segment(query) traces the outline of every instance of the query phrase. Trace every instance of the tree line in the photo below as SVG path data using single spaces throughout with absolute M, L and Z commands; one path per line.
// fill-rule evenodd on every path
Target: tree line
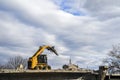
M 2 64 L 0 65 L 0 69 L 17 69 L 20 65 L 21 63 L 23 65 L 23 69 L 26 69 L 27 67 L 27 59 L 22 58 L 24 57 L 18 56 L 13 57 L 9 58 L 6 64 Z

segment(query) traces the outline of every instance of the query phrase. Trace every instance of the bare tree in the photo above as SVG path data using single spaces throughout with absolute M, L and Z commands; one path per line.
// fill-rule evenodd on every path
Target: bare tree
M 114 45 L 112 50 L 108 53 L 108 57 L 107 58 L 103 60 L 103 62 L 108 64 L 109 70 L 108 68 L 109 73 L 113 73 L 120 72 L 120 44 L 116 45 Z
M 27 64 L 27 59 L 25 59 L 20 56 L 17 56 L 9 58 L 8 62 L 7 63 L 6 65 L 5 63 L 5 68 L 10 69 L 17 69 L 19 65 L 20 66 L 22 63 L 24 70 L 26 68 Z

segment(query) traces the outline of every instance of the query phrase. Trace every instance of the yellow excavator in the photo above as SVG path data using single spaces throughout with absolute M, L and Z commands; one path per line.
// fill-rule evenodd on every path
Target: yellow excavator
M 40 46 L 40 47 L 36 53 L 31 57 L 29 58 L 28 63 L 28 69 L 36 70 L 34 69 L 39 70 L 50 70 L 51 68 L 52 67 L 47 64 L 47 55 L 43 54 L 42 54 L 45 49 L 46 49 L 56 54 L 57 56 L 58 54 L 54 48 L 54 46 L 50 46 L 44 45 L 42 46 Z

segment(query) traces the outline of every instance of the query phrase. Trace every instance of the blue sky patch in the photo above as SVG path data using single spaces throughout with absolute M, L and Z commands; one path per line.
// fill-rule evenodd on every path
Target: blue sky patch
M 84 16 L 85 14 L 84 13 L 79 10 L 81 9 L 77 10 L 79 9 L 73 7 L 74 1 L 75 0 L 59 0 L 61 1 L 54 0 L 55 4 L 59 5 L 61 10 L 65 11 L 66 12 L 72 14 L 76 16 Z

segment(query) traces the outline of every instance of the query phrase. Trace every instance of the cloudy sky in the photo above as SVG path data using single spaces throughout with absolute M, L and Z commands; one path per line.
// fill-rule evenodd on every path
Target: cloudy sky
M 60 56 L 57 56 L 46 51 L 48 54 L 48 61 L 50 65 L 54 68 L 62 68 L 63 63 L 64 64 L 68 64 L 70 57 L 72 61 L 72 63 L 79 65 L 79 67 L 84 68 L 97 68 L 102 63 L 102 59 L 106 57 L 107 53 L 109 52 L 112 47 L 113 44 L 118 44 L 120 41 L 120 8 L 120 0 L 0 0 L 0 63 L 2 64 L 6 62 L 7 62 L 8 58 L 11 57 L 20 55 L 21 56 L 25 58 L 28 58 L 32 56 L 37 50 L 41 45 L 51 45 L 55 46 L 56 49 L 59 55 Z

